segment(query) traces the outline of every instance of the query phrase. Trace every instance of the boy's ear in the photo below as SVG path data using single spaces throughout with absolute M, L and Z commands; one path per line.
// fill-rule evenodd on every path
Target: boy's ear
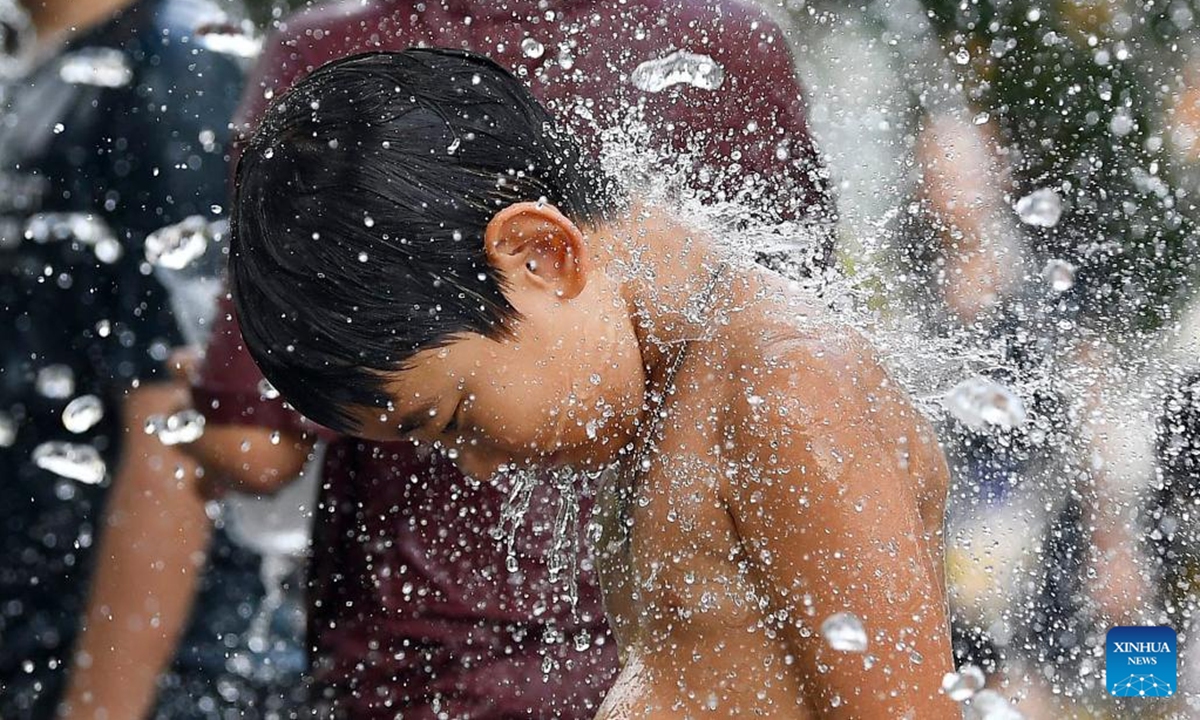
M 515 287 L 526 287 L 554 291 L 559 298 L 570 299 L 579 295 L 587 284 L 587 259 L 583 235 L 577 226 L 556 208 L 548 203 L 523 202 L 510 205 L 495 215 L 486 228 L 484 236 L 485 252 L 489 261 L 505 274 L 508 283 Z

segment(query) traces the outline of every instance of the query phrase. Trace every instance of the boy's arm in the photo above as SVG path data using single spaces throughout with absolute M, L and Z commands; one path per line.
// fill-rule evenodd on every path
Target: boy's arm
M 762 470 L 761 478 L 728 488 L 728 503 L 737 527 L 776 609 L 786 611 L 786 634 L 796 654 L 810 705 L 823 717 L 949 717 L 957 711 L 939 688 L 944 674 L 952 670 L 947 605 L 936 564 L 941 562 L 940 539 L 920 515 L 921 498 L 910 477 L 926 473 L 926 487 L 944 488 L 945 462 L 920 456 L 922 420 L 860 341 L 823 341 L 822 352 L 787 353 L 778 377 L 757 390 L 766 401 L 748 408 L 743 453 Z M 859 617 L 869 640 L 864 654 L 834 650 L 822 635 L 821 624 L 832 615 L 845 612 Z

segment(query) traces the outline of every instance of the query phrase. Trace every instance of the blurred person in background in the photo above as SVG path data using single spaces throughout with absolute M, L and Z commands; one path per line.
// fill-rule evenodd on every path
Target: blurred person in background
M 1195 18 L 1187 2 L 1150 3 L 1137 0 L 979 3 L 967 9 L 941 0 L 929 3 L 931 15 L 961 76 L 965 95 L 992 131 L 1012 170 L 1011 206 L 1020 222 L 1032 269 L 1020 294 L 1004 311 L 1011 356 L 1020 359 L 1014 384 L 1025 396 L 1057 398 L 1058 412 L 1029 414 L 1007 441 L 1018 452 L 1066 459 L 1058 472 L 1030 477 L 1046 499 L 1066 498 L 1062 515 L 1051 516 L 1046 544 L 1047 582 L 1030 609 L 1010 616 L 1031 630 L 1020 679 L 1056 700 L 1058 714 L 1076 706 L 1110 712 L 1096 660 L 1109 626 L 1145 621 L 1153 612 L 1141 523 L 1137 519 L 1141 496 L 1153 479 L 1151 403 L 1159 397 L 1143 370 L 1154 335 L 1194 284 L 1197 239 L 1195 204 L 1182 192 L 1180 164 L 1164 141 L 1164 111 L 1178 90 L 1186 55 L 1181 52 Z
M 185 653 L 174 651 L 184 626 L 163 627 L 160 614 L 188 617 L 208 546 L 208 519 L 194 486 L 195 462 L 141 430 L 148 417 L 174 408 L 182 388 L 165 371 L 167 352 L 180 340 L 164 291 L 146 262 L 145 240 L 154 230 L 224 204 L 228 124 L 241 84 L 241 71 L 231 59 L 206 51 L 195 28 L 220 12 L 203 0 L 30 0 L 0 5 L 5 37 L 0 86 L 0 329 L 0 682 L 0 716 L 12 720 L 53 717 L 71 661 L 93 567 L 102 571 L 91 595 L 96 611 L 85 618 L 74 695 L 82 718 L 88 701 L 114 697 L 111 717 L 138 718 L 147 712 L 160 671 L 177 658 L 171 682 L 189 690 L 164 690 L 162 703 L 171 717 L 191 717 L 188 694 L 201 685 L 215 697 L 216 676 L 224 673 L 223 635 L 246 624 L 240 613 L 255 591 L 253 559 L 219 542 Z M 110 652 L 120 644 L 153 649 L 149 657 Z M 121 703 L 128 696 L 145 704 Z
M 1200 370 L 1194 370 L 1175 379 L 1165 395 L 1157 422 L 1155 456 L 1162 481 L 1147 503 L 1150 545 L 1156 561 L 1155 572 L 1161 603 L 1172 625 L 1180 634 L 1180 686 L 1186 682 L 1193 687 L 1200 679 L 1200 651 L 1193 638 L 1200 594 L 1200 524 L 1197 520 L 1197 509 L 1200 505 Z
M 1098 675 L 1093 655 L 1107 625 L 1146 616 L 1150 599 L 1137 532 L 1127 517 L 1147 479 L 1143 404 L 1129 394 L 1143 389 L 1128 366 L 1144 348 L 1121 339 L 1154 329 L 1190 284 L 1187 260 L 1195 245 L 1194 203 L 1184 194 L 1180 164 L 1163 149 L 1163 121 L 1190 148 L 1189 95 L 1178 86 L 1196 18 L 1192 3 L 1089 2 L 1082 0 L 961 4 L 934 0 L 903 0 L 854 6 L 832 0 L 798 5 L 792 13 L 813 100 L 813 128 L 828 158 L 838 199 L 847 263 L 890 313 L 913 311 L 939 337 L 957 338 L 982 376 L 946 389 L 943 435 L 958 487 L 951 497 L 948 573 L 956 599 L 956 649 L 962 658 L 1002 671 L 1005 657 L 1050 695 L 1076 698 L 1095 689 Z
M 359 718 L 546 715 L 592 717 L 618 666 L 588 559 L 583 562 L 575 604 L 550 580 L 543 560 L 551 538 L 522 529 L 517 573 L 509 573 L 505 552 L 488 534 L 499 525 L 506 487 L 459 475 L 448 462 L 417 453 L 410 443 L 377 443 L 334 437 L 328 446 L 311 562 L 309 631 L 316 681 L 336 716 Z M 822 166 L 808 134 L 800 85 L 794 77 L 791 55 L 778 28 L 763 11 L 737 0 L 715 3 L 656 1 L 610 5 L 587 1 L 482 3 L 452 0 L 444 3 L 338 2 L 309 8 L 280 23 L 249 84 L 238 127 L 252 130 L 269 102 L 324 62 L 356 52 L 421 44 L 462 47 L 486 53 L 527 81 L 535 93 L 597 152 L 601 130 L 628 121 L 627 109 L 639 110 L 649 128 L 649 143 L 665 152 L 693 152 L 701 161 L 687 181 L 710 203 L 758 195 L 765 214 L 825 231 L 833 215 Z M 195 405 L 209 416 L 206 434 L 188 447 L 195 457 L 242 489 L 274 492 L 307 460 L 316 430 L 283 404 L 245 353 L 231 308 L 226 303 L 192 395 Z M 552 499 L 539 490 L 530 512 L 535 528 L 549 525 Z M 811 261 L 819 268 L 828 263 L 828 241 L 814 244 Z

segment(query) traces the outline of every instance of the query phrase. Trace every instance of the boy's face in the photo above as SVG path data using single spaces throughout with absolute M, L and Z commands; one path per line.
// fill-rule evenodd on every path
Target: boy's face
M 505 279 L 505 295 L 518 313 L 511 336 L 497 340 L 467 333 L 442 347 L 422 351 L 388 381 L 392 409 L 360 412 L 362 436 L 383 441 L 407 438 L 441 448 L 464 473 L 483 480 L 505 464 L 596 465 L 604 462 L 633 437 L 633 422 L 642 407 L 645 380 L 642 361 L 632 323 L 617 284 L 591 262 L 580 230 L 551 206 L 525 203 L 507 207 L 492 220 L 484 236 L 487 256 Z

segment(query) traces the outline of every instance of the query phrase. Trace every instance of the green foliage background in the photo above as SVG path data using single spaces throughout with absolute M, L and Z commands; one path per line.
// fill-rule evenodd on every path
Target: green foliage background
M 1184 76 L 1200 18 L 1192 0 L 977 0 L 973 2 L 927 0 L 925 4 L 949 54 L 965 50 L 972 57 L 960 75 L 969 102 L 998 121 L 1002 143 L 1010 149 L 1020 193 L 1047 186 L 1059 188 L 1069 210 L 1059 225 L 1036 238 L 1042 251 L 1077 264 L 1090 313 L 1112 324 L 1148 328 L 1159 325 L 1179 298 L 1189 291 L 1196 265 L 1197 221 L 1195 192 L 1169 143 L 1165 114 L 1172 98 L 1183 90 Z

